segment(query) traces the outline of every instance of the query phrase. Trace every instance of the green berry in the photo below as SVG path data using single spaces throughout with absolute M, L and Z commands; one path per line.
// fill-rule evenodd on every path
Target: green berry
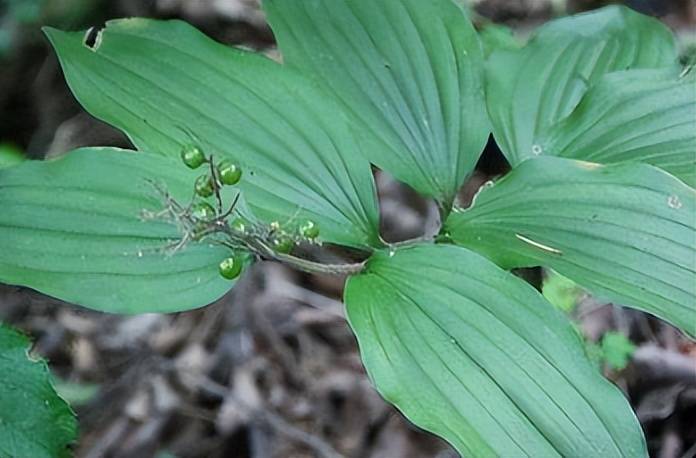
M 242 169 L 238 166 L 229 161 L 226 160 L 219 163 L 218 168 L 219 177 L 221 182 L 226 185 L 236 185 L 240 180 L 242 176 Z
M 283 238 L 274 239 L 273 241 L 274 249 L 277 253 L 288 254 L 291 252 L 295 245 L 294 241 L 288 238 L 283 237 Z
M 195 183 L 195 192 L 200 196 L 205 198 L 211 196 L 214 192 L 214 185 L 211 177 L 207 175 L 203 175 L 198 177 Z
M 205 154 L 203 153 L 201 149 L 194 145 L 185 145 L 181 151 L 181 158 L 185 165 L 192 169 L 195 169 L 201 166 L 206 160 Z
M 320 232 L 319 227 L 312 221 L 308 219 L 300 228 L 300 232 L 302 235 L 304 237 L 311 240 L 315 239 L 319 236 Z
M 226 279 L 231 280 L 237 278 L 241 273 L 243 265 L 242 259 L 236 256 L 225 259 L 219 263 L 219 271 L 220 275 Z
M 216 211 L 211 205 L 206 202 L 199 202 L 191 207 L 191 216 L 198 220 L 203 220 L 208 221 L 214 219 L 216 216 Z
M 238 218 L 233 221 L 231 225 L 232 229 L 238 232 L 244 233 L 246 231 L 246 227 L 245 222 L 240 218 Z

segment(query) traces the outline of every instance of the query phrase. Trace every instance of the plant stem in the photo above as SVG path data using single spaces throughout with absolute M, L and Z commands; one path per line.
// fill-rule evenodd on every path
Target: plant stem
M 299 270 L 310 273 L 317 273 L 331 275 L 350 275 L 360 273 L 365 267 L 366 262 L 339 264 L 325 264 L 296 257 L 289 255 L 275 253 L 274 258 L 275 260 L 293 267 Z
M 287 265 L 304 272 L 331 275 L 350 275 L 360 273 L 364 269 L 366 262 L 338 264 L 326 264 L 297 257 L 287 254 L 277 252 L 270 247 L 263 241 L 254 237 L 247 237 L 241 241 L 248 249 L 259 256 L 263 259 L 276 261 Z M 229 226 L 225 225 L 221 227 L 218 225 L 218 231 L 224 233 L 233 240 L 240 240 L 240 235 L 235 233 Z

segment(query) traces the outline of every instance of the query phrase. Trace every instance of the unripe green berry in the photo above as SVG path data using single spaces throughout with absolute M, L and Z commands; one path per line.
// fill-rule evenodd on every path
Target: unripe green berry
M 214 185 L 211 177 L 207 175 L 202 175 L 197 178 L 195 185 L 195 192 L 200 196 L 205 198 L 211 196 L 214 192 Z
M 191 216 L 198 220 L 203 220 L 208 221 L 214 219 L 216 216 L 216 211 L 211 205 L 206 202 L 200 202 L 195 204 L 191 208 Z
M 320 232 L 319 228 L 312 220 L 307 220 L 300 228 L 300 232 L 302 235 L 304 237 L 311 240 L 315 239 L 319 236 Z
M 240 180 L 242 176 L 242 169 L 230 161 L 225 160 L 220 162 L 218 166 L 218 172 L 220 180 L 223 184 L 228 185 L 236 185 Z
M 194 145 L 185 145 L 181 151 L 181 158 L 185 165 L 192 169 L 195 169 L 201 166 L 206 160 L 205 154 L 203 153 L 201 149 Z
M 240 218 L 236 218 L 231 224 L 232 229 L 238 232 L 244 233 L 246 231 L 246 227 L 245 222 Z
M 288 254 L 291 252 L 295 245 L 294 241 L 289 238 L 284 237 L 282 238 L 278 238 L 273 240 L 273 248 L 277 253 Z
M 241 273 L 243 265 L 242 259 L 236 256 L 234 257 L 227 258 L 220 262 L 219 267 L 219 271 L 220 275 L 226 279 L 231 280 L 237 278 Z

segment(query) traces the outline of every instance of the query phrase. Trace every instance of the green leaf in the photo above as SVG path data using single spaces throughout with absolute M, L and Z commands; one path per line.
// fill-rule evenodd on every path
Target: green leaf
M 0 457 L 55 458 L 66 454 L 68 445 L 77 438 L 77 423 L 74 415 L 67 403 L 57 395 L 51 383 L 51 376 L 47 365 L 44 361 L 31 359 L 28 355 L 30 343 L 25 336 L 0 322 Z
M 55 161 L 32 161 L 0 171 L 0 282 L 28 286 L 60 299 L 102 311 L 120 313 L 169 312 L 191 309 L 211 303 L 228 291 L 232 284 L 218 275 L 218 263 L 229 255 L 229 249 L 200 243 L 192 244 L 174 253 L 167 249 L 183 236 L 175 225 L 161 220 L 143 220 L 142 210 L 156 212 L 166 207 L 149 180 L 154 180 L 180 202 L 189 203 L 196 174 L 174 160 L 158 155 L 107 148 L 78 149 Z
M 451 245 L 421 245 L 374 255 L 363 274 L 349 279 L 345 295 L 348 317 L 358 339 L 363 360 L 370 376 L 380 393 L 416 424 L 445 438 L 464 456 L 546 457 L 559 456 L 645 457 L 646 452 L 640 428 L 625 398 L 588 363 L 580 340 L 567 319 L 540 296 L 532 287 L 469 250 Z
M 19 149 L 12 145 L 3 142 L 0 146 L 0 169 L 7 168 L 21 163 L 26 160 L 26 156 Z
M 265 0 L 264 6 L 286 64 L 313 75 L 329 88 L 353 117 L 355 128 L 369 160 L 425 195 L 434 196 L 447 211 L 454 195 L 466 176 L 472 171 L 489 135 L 482 80 L 482 49 L 474 29 L 462 8 L 451 0 L 411 0 L 389 1 L 359 0 Z
M 637 162 L 642 161 L 663 168 L 692 186 L 696 186 L 696 78 L 692 75 L 678 77 L 678 69 L 660 70 L 641 69 L 608 74 L 595 85 L 589 89 L 574 112 L 562 121 L 549 127 L 535 143 L 541 146 L 543 154 L 555 155 L 601 163 L 609 163 L 629 161 Z
M 380 246 L 376 198 L 369 163 L 361 157 L 343 113 L 327 94 L 315 88 L 309 80 L 263 56 L 224 46 L 214 42 L 183 22 L 127 19 L 108 22 L 91 48 L 83 44 L 83 33 L 69 33 L 45 29 L 57 52 L 69 85 L 82 105 L 95 116 L 124 130 L 139 149 L 177 157 L 182 146 L 193 141 L 210 153 L 233 160 L 244 168 L 244 176 L 240 184 L 247 202 L 260 219 L 283 222 L 296 218 L 312 219 L 321 227 L 323 241 L 359 247 Z
M 479 35 L 483 46 L 484 52 L 487 57 L 496 50 L 514 50 L 519 49 L 523 44 L 516 38 L 512 29 L 506 26 L 494 23 L 486 23 L 479 31 Z
M 633 68 L 655 68 L 676 65 L 677 54 L 672 33 L 658 21 L 620 6 L 610 6 L 591 12 L 552 21 L 541 27 L 522 50 L 504 50 L 495 52 L 490 56 L 486 69 L 486 86 L 488 110 L 491 118 L 495 138 L 510 163 L 514 166 L 526 159 L 542 153 L 533 140 L 548 127 L 571 113 L 587 89 L 608 72 Z
M 481 190 L 468 210 L 452 214 L 446 224 L 446 230 L 455 242 L 483 253 L 506 268 L 541 265 L 552 268 L 592 292 L 613 301 L 652 313 L 680 327 L 691 336 L 696 333 L 696 191 L 665 172 L 646 164 L 618 164 L 605 166 L 554 157 L 542 157 L 523 163 L 494 185 Z
M 621 370 L 627 366 L 630 359 L 636 348 L 636 346 L 624 335 L 618 332 L 606 332 L 602 338 L 601 345 L 602 354 L 603 358 L 610 367 L 614 369 Z
M 584 340 L 584 347 L 585 353 L 592 366 L 596 369 L 595 370 L 601 373 L 603 364 L 603 352 L 600 344 L 598 344 L 589 340 Z M 579 335 L 584 339 L 586 338 L 582 335 L 580 330 L 578 330 Z

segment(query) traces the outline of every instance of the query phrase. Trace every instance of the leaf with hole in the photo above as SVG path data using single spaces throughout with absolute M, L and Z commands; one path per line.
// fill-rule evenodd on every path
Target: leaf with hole
M 393 254 L 378 252 L 369 262 L 365 272 L 349 279 L 345 295 L 348 318 L 357 336 L 363 361 L 371 378 L 382 395 L 418 425 L 445 438 L 464 456 L 548 457 L 559 456 L 637 457 L 647 455 L 641 429 L 626 400 L 587 360 L 580 340 L 567 319 L 530 286 L 479 255 L 464 248 L 448 245 L 421 245 L 400 249 Z
M 83 44 L 83 34 L 45 29 L 57 52 L 69 85 L 82 105 L 93 115 L 125 131 L 139 149 L 177 158 L 183 146 L 193 143 L 219 158 L 231 160 L 245 171 L 239 184 L 248 204 L 258 217 L 267 222 L 306 217 L 321 224 L 323 241 L 358 247 L 380 246 L 376 198 L 369 163 L 362 157 L 349 131 L 346 117 L 329 96 L 299 74 L 263 56 L 224 46 L 211 40 L 185 22 L 138 19 L 109 21 L 91 48 Z
M 692 336 L 696 333 L 696 191 L 662 170 L 643 164 L 617 164 L 605 166 L 555 157 L 544 157 L 525 162 L 491 187 L 482 188 L 470 209 L 452 214 L 446 223 L 445 230 L 456 243 L 483 253 L 505 268 L 543 265 L 553 269 L 590 291 L 612 301 L 649 312 L 674 324 Z

